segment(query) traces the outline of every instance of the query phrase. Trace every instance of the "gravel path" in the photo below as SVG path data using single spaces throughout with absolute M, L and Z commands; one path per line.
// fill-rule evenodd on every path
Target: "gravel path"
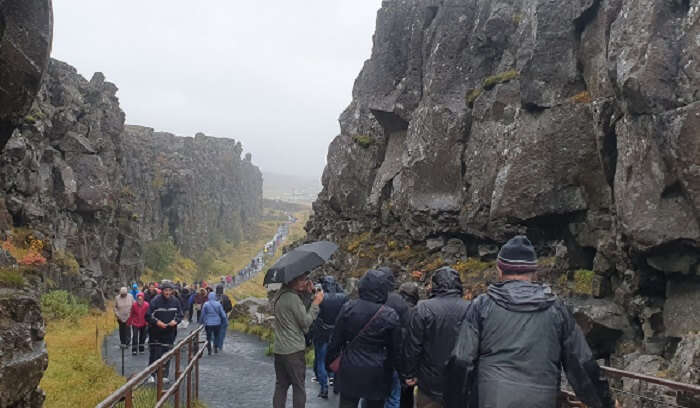
M 267 345 L 255 337 L 237 332 L 229 331 L 225 341 L 224 350 L 217 355 L 207 356 L 206 352 L 200 364 L 200 399 L 210 408 L 246 407 L 250 408 L 271 406 L 275 377 L 272 357 L 266 356 Z M 121 373 L 121 353 L 118 332 L 115 332 L 105 338 L 103 352 L 105 361 Z M 316 397 L 320 386 L 311 382 L 313 371 L 307 370 L 307 407 L 313 408 L 328 407 L 337 407 L 337 397 L 333 395 L 327 401 Z M 144 369 L 148 362 L 148 351 L 144 355 L 132 356 L 130 350 L 126 350 L 124 360 L 126 377 Z M 179 330 L 178 341 L 186 335 L 185 330 Z M 290 388 L 287 405 L 291 408 L 291 388 Z M 174 361 L 171 365 L 171 378 L 174 373 Z

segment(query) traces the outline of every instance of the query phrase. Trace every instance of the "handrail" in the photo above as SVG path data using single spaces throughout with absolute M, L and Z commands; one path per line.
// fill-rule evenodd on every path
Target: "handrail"
M 179 392 L 180 385 L 185 380 L 186 374 L 190 372 L 201 357 L 206 349 L 202 347 L 199 352 L 195 355 L 183 372 L 183 375 L 180 375 L 169 389 L 164 393 L 162 397 L 155 406 L 155 408 L 161 408 L 174 393 Z
M 110 408 L 121 401 L 124 397 L 132 393 L 135 388 L 136 388 L 151 375 L 156 372 L 172 358 L 178 353 L 180 353 L 185 344 L 190 344 L 194 341 L 198 341 L 200 335 L 203 331 L 205 327 L 201 326 L 193 331 L 159 359 L 131 378 L 126 383 L 97 405 L 95 408 Z M 203 349 L 197 354 L 197 358 L 193 358 L 189 363 L 192 364 L 200 359 Z
M 678 391 L 689 392 L 692 394 L 700 396 L 700 385 L 684 383 L 639 373 L 628 371 L 606 366 L 600 366 L 601 371 L 607 375 L 612 377 L 633 379 L 648 383 L 654 384 Z M 575 393 L 564 389 L 561 390 L 561 395 L 565 404 L 570 407 L 583 408 L 586 406 L 582 402 L 577 400 Z
M 689 384 L 661 378 L 627 371 L 605 366 L 601 366 L 601 370 L 607 374 L 616 377 L 637 379 L 642 381 L 664 386 L 673 389 L 681 391 L 689 391 L 695 393 L 700 394 L 700 385 Z

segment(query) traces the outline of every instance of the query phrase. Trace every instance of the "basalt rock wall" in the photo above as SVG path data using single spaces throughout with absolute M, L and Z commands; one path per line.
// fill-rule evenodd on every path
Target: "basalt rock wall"
M 363 233 L 381 234 L 391 240 L 386 248 L 419 248 L 464 257 L 492 259 L 500 245 L 515 234 L 528 233 L 543 257 L 556 257 L 556 263 L 568 270 L 594 270 L 594 294 L 625 317 L 653 352 L 700 328 L 694 311 L 700 304 L 700 138 L 699 67 L 700 0 L 589 0 L 571 1 L 525 0 L 385 0 L 378 14 L 373 50 L 355 83 L 352 102 L 340 118 L 341 134 L 331 142 L 323 178 L 324 188 L 314 206 L 315 214 L 306 227 L 311 238 L 327 238 L 346 243 Z M 340 269 L 363 263 L 352 243 Z
M 59 288 L 67 289 L 98 304 L 113 295 L 116 288 L 139 278 L 144 266 L 144 244 L 157 239 L 171 239 L 187 255 L 196 256 L 216 239 L 242 239 L 262 212 L 262 175 L 249 156 L 241 159 L 242 145 L 231 139 L 219 139 L 198 134 L 195 138 L 183 138 L 139 127 L 125 126 L 125 115 L 119 105 L 116 86 L 98 72 L 88 81 L 67 63 L 51 60 L 39 94 L 0 155 L 0 188 L 4 199 L 0 201 L 0 227 L 4 246 L 27 247 L 34 245 L 34 252 L 46 259 L 19 263 L 42 273 L 44 290 Z
M 219 139 L 199 133 L 193 137 L 181 137 L 140 126 L 127 126 L 124 133 L 126 184 L 130 194 L 135 195 L 134 210 L 141 218 L 140 238 L 145 242 L 170 237 L 186 255 L 195 256 L 218 240 L 239 241 L 250 232 L 262 215 L 262 175 L 258 168 L 252 164 L 250 155 L 242 157 L 242 144 L 232 139 Z

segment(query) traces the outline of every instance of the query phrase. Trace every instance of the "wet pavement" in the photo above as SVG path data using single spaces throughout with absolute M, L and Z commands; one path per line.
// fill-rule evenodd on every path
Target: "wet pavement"
M 247 407 L 271 407 L 275 377 L 272 357 L 266 355 L 268 345 L 252 335 L 229 331 L 226 337 L 223 351 L 218 354 L 210 356 L 204 355 L 200 363 L 200 399 L 210 408 Z M 104 360 L 121 373 L 121 353 L 118 332 L 115 332 L 105 338 L 103 353 Z M 317 397 L 319 385 L 311 382 L 314 373 L 307 369 L 307 407 L 313 408 L 328 407 L 338 407 L 337 397 L 332 394 L 329 400 L 323 400 Z M 132 356 L 130 348 L 124 352 L 125 373 L 127 377 L 144 369 L 148 362 L 148 349 L 144 355 Z M 189 331 L 180 329 L 178 335 L 178 341 L 185 337 Z M 287 406 L 291 408 L 291 387 L 288 394 Z M 174 376 L 174 361 L 171 365 L 170 376 Z

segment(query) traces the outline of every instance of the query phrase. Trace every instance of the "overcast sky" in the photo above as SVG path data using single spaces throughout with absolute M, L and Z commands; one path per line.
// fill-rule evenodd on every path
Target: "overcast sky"
M 101 71 L 120 88 L 118 95 L 128 123 L 148 126 L 180 135 L 190 136 L 200 131 L 213 136 L 239 139 L 262 170 L 319 178 L 324 165 L 328 144 L 339 132 L 337 118 L 351 100 L 352 85 L 364 62 L 370 55 L 376 15 L 382 0 L 208 0 L 198 2 L 187 0 L 54 0 L 55 25 L 53 56 L 76 67 L 88 80 L 95 71 Z

